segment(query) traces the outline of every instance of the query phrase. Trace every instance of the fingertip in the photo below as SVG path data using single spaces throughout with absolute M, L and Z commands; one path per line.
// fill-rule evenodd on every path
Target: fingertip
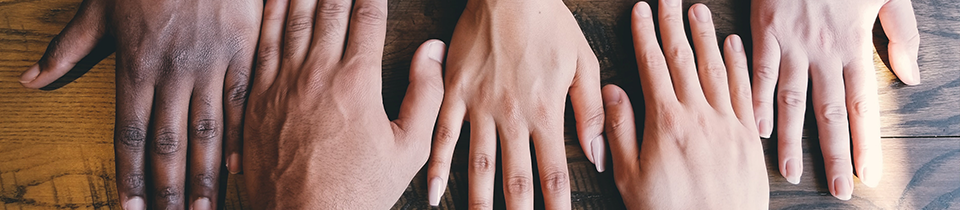
M 771 137 L 772 133 L 772 121 L 767 119 L 762 118 L 758 116 L 756 120 L 757 122 L 757 128 L 761 138 L 767 139 Z
M 193 210 L 208 210 L 212 209 L 211 203 L 209 198 L 204 197 L 200 197 L 193 202 L 190 209 Z
M 639 17 L 643 18 L 647 18 L 651 17 L 652 13 L 650 7 L 648 3 L 644 1 L 640 1 L 635 5 L 634 9 L 634 13 Z
M 439 40 L 433 39 L 428 41 L 428 56 L 430 59 L 435 61 L 439 63 L 443 63 L 444 58 L 445 54 L 446 46 L 444 42 Z
M 443 180 L 439 177 L 435 177 L 430 180 L 428 188 L 428 198 L 430 206 L 436 207 L 439 206 L 440 200 L 444 192 Z
M 592 140 L 591 144 L 594 163 L 596 167 L 597 171 L 601 173 L 605 171 L 606 166 L 606 162 L 605 160 L 606 156 L 605 152 L 606 150 L 605 145 L 605 141 L 602 135 L 598 136 Z
M 727 37 L 727 42 L 731 50 L 734 52 L 740 53 L 743 52 L 743 45 L 742 40 L 740 36 L 736 34 L 732 34 Z
M 838 177 L 834 178 L 832 190 L 831 190 L 834 197 L 844 201 L 852 199 L 852 193 L 853 189 L 852 182 L 848 179 L 850 178 L 845 176 L 843 177 Z
M 621 95 L 622 90 L 616 85 L 612 84 L 608 84 L 602 88 L 602 96 L 604 104 L 604 106 L 612 106 L 620 104 L 622 102 Z
M 145 209 L 145 204 L 143 199 L 139 197 L 132 197 L 126 201 L 123 205 L 123 209 L 128 210 L 141 210 Z

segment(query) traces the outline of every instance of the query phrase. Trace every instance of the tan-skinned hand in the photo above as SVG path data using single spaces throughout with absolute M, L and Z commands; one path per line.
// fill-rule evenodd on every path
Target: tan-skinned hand
M 269 1 L 266 6 L 259 50 L 259 63 L 250 97 L 245 127 L 244 156 L 244 171 L 252 208 L 258 209 L 387 209 L 395 203 L 417 172 L 426 162 L 430 152 L 431 136 L 443 96 L 442 65 L 445 45 L 439 41 L 427 41 L 415 52 L 410 71 L 410 83 L 397 120 L 390 121 L 384 111 L 381 92 L 381 63 L 386 30 L 387 0 L 325 1 L 319 4 L 314 0 L 293 0 L 288 3 L 284 1 Z
M 910 0 L 855 0 L 833 1 L 753 0 L 751 6 L 751 25 L 754 43 L 754 106 L 759 134 L 763 137 L 770 137 L 776 120 L 778 142 L 779 170 L 789 183 L 799 183 L 802 171 L 802 159 L 801 139 L 806 105 L 808 80 L 812 82 L 812 99 L 829 191 L 840 200 L 850 199 L 854 188 L 853 175 L 854 166 L 861 181 L 867 186 L 876 186 L 882 177 L 883 167 L 877 84 L 873 59 L 873 27 L 878 16 L 890 41 L 888 47 L 891 68 L 904 84 L 913 85 L 920 84 L 917 56 L 920 38 Z M 774 120 L 773 104 L 778 108 L 777 119 Z
M 689 11 L 690 28 L 696 52 L 692 51 L 685 34 L 680 0 L 661 0 L 659 7 L 660 33 L 663 45 L 662 52 L 658 43 L 651 9 L 645 1 L 636 4 L 632 13 L 632 30 L 645 106 L 645 117 L 642 143 L 638 142 L 633 109 L 629 99 L 623 90 L 613 84 L 603 88 L 603 97 L 606 115 L 606 131 L 611 149 L 615 179 L 626 206 L 631 209 L 767 209 L 769 190 L 761 145 L 754 124 L 746 58 L 740 38 L 735 35 L 727 36 L 721 58 L 710 12 L 704 4 L 694 4 Z
M 116 118 L 114 138 L 115 143 L 117 187 L 120 205 L 125 209 L 144 209 L 149 206 L 158 209 L 217 209 L 219 182 L 223 163 L 233 174 L 240 171 L 240 150 L 244 109 L 262 12 L 263 2 L 258 0 L 222 1 L 118 0 L 84 0 L 74 18 L 51 42 L 42 58 L 21 75 L 20 81 L 26 88 L 42 88 L 52 83 L 75 67 L 85 57 L 95 57 L 100 53 L 96 46 L 116 46 L 105 50 L 116 51 Z
M 589 160 L 596 163 L 598 171 L 604 171 L 605 144 L 602 134 L 603 114 L 599 80 L 599 63 L 569 9 L 560 0 L 470 0 L 457 25 L 451 41 L 445 77 L 446 90 L 436 131 L 428 173 L 430 205 L 438 205 L 448 181 L 451 158 L 464 121 L 470 121 L 469 188 L 468 202 L 471 209 L 490 209 L 493 203 L 496 158 L 497 150 L 501 150 L 504 195 L 509 209 L 532 209 L 534 200 L 533 182 L 540 180 L 546 209 L 570 209 L 570 190 L 563 131 L 565 101 L 569 92 L 577 122 L 578 137 Z M 531 143 L 536 149 L 539 178 L 534 177 L 530 149 Z

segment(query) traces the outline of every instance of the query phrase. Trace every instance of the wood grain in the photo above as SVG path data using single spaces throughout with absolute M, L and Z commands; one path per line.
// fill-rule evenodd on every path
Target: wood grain
M 71 19 L 79 4 L 79 0 L 0 0 L 0 141 L 0 197 L 4 209 L 118 209 L 112 144 L 115 100 L 113 56 L 108 57 L 84 74 L 70 75 L 77 80 L 52 91 L 24 90 L 17 81 L 20 73 L 39 59 L 48 43 Z M 875 57 L 881 103 L 881 115 L 886 170 L 880 187 L 871 190 L 857 182 L 854 199 L 843 203 L 829 195 L 824 178 L 823 165 L 813 132 L 813 118 L 807 118 L 807 137 L 804 141 L 804 175 L 800 185 L 790 185 L 780 177 L 776 165 L 776 139 L 763 140 L 771 185 L 771 209 L 848 208 L 885 209 L 954 209 L 960 207 L 960 125 L 960 43 L 960 1 L 918 0 L 913 2 L 921 35 L 920 62 L 923 85 L 908 87 L 899 82 L 885 64 L 885 41 L 881 30 L 875 30 L 877 53 Z M 389 3 L 389 22 L 383 64 L 383 95 L 388 116 L 395 117 L 406 88 L 410 60 L 419 43 L 431 38 L 449 40 L 466 0 L 394 0 Z M 601 63 L 603 83 L 622 85 L 631 97 L 637 99 L 641 97 L 629 28 L 629 11 L 635 0 L 566 0 L 567 5 L 573 12 Z M 565 131 L 574 209 L 619 209 L 624 208 L 610 173 L 596 173 L 577 143 L 572 113 L 567 112 Z M 743 35 L 749 51 L 749 0 L 704 0 L 685 2 L 685 6 L 701 1 L 711 7 L 720 38 L 732 33 Z M 466 152 L 469 135 L 462 135 L 454 160 L 450 182 L 441 204 L 441 209 L 464 209 L 466 205 Z M 395 206 L 396 209 L 426 209 L 426 180 L 422 170 Z M 225 205 L 225 209 L 247 209 L 242 174 L 229 177 Z M 503 205 L 501 194 L 495 204 Z

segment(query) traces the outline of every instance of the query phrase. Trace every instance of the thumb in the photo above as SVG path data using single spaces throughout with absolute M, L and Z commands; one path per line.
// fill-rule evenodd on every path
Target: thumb
M 890 41 L 888 45 L 889 60 L 894 73 L 899 77 L 902 82 L 908 85 L 915 85 L 920 84 L 920 79 L 918 63 L 918 51 L 920 38 L 912 5 L 910 0 L 891 0 L 882 7 L 879 12 L 879 17 L 884 30 Z
M 430 152 L 430 140 L 443 97 L 442 61 L 445 54 L 445 44 L 438 40 L 430 40 L 423 43 L 414 54 L 411 64 L 408 89 L 401 106 L 398 118 L 392 122 L 401 130 L 395 133 L 401 140 L 410 141 L 410 146 L 417 150 L 421 149 L 425 161 Z
M 49 44 L 43 57 L 35 64 L 21 74 L 20 82 L 24 87 L 37 89 L 48 85 L 64 75 L 70 70 L 82 59 L 92 52 L 105 33 L 105 28 L 103 20 L 103 11 L 98 7 L 90 5 L 92 1 L 87 1 L 82 5 L 76 15 L 60 33 Z

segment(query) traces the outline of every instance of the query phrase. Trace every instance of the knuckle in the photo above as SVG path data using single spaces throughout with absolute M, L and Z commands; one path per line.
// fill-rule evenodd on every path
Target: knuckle
M 471 201 L 469 205 L 469 209 L 473 209 L 478 210 L 482 209 L 483 210 L 488 209 L 492 209 L 492 205 L 491 201 L 487 200 L 483 199 L 485 200 L 477 200 Z
M 557 193 L 565 191 L 569 188 L 569 178 L 567 173 L 563 170 L 554 170 L 547 173 L 543 178 L 542 183 L 542 187 L 544 192 L 550 192 Z
M 386 15 L 382 9 L 372 4 L 368 3 L 369 4 L 363 4 L 357 5 L 355 17 L 358 23 L 374 25 L 379 25 L 385 23 L 386 19 Z
M 711 30 L 709 31 L 704 31 L 698 32 L 696 36 L 699 38 L 703 39 L 707 39 L 709 41 L 716 40 L 716 34 Z
M 452 130 L 446 125 L 440 125 L 436 127 L 435 141 L 435 145 L 440 147 L 444 146 L 448 146 L 455 145 L 459 137 L 459 133 L 454 134 Z
M 675 47 L 665 48 L 665 54 L 672 64 L 676 64 L 685 65 L 693 63 L 693 58 L 691 52 L 687 48 Z
M 863 116 L 868 115 L 871 111 L 872 113 L 873 109 L 867 101 L 861 100 L 857 99 L 859 100 L 854 100 L 853 105 L 853 113 L 851 114 L 854 114 L 858 116 Z
M 532 180 L 529 176 L 523 175 L 513 175 L 506 179 L 504 183 L 506 192 L 507 193 L 514 197 L 524 195 L 528 193 L 532 192 Z
M 321 4 L 318 10 L 319 15 L 318 19 L 339 19 L 346 16 L 349 11 L 350 6 L 346 2 L 340 1 L 326 1 Z
M 721 80 L 725 80 L 727 79 L 725 66 L 721 63 L 714 62 L 710 62 L 710 63 L 704 66 L 702 70 L 703 70 L 706 75 L 709 79 L 717 81 Z
M 196 122 L 193 128 L 194 135 L 203 143 L 208 143 L 212 140 L 220 135 L 220 127 L 219 122 L 213 119 L 201 119 Z
M 158 204 L 166 204 L 169 206 L 173 206 L 181 203 L 183 199 L 182 198 L 183 194 L 181 188 L 173 186 L 164 187 L 160 188 L 157 192 L 157 200 Z
M 154 152 L 159 155 L 163 156 L 172 155 L 176 153 L 181 150 L 181 146 L 183 141 L 180 136 L 176 133 L 171 131 L 165 131 L 158 134 L 154 143 Z
M 581 126 L 595 126 L 599 128 L 601 128 L 604 123 L 605 118 L 604 114 L 601 109 L 593 109 L 589 115 L 583 122 L 584 124 Z
M 310 15 L 298 14 L 290 17 L 289 21 L 287 23 L 287 33 L 293 33 L 304 32 L 310 28 L 313 23 L 313 17 Z
M 119 135 L 118 141 L 123 145 L 129 150 L 133 150 L 137 151 L 142 150 L 145 140 L 145 132 L 143 129 L 133 126 L 126 126 L 121 129 Z
M 216 189 L 215 187 L 216 181 L 216 175 L 212 173 L 202 173 L 198 174 L 194 177 L 193 184 L 194 190 L 201 192 L 204 194 L 208 194 Z
M 803 92 L 794 90 L 782 90 L 778 93 L 779 101 L 781 106 L 786 106 L 783 108 L 790 108 L 794 109 L 804 107 L 805 105 L 806 96 Z
M 664 57 L 660 54 L 659 54 L 658 50 L 650 49 L 649 50 L 645 50 L 638 56 L 640 60 L 641 65 L 645 65 L 647 69 L 648 68 L 653 68 L 650 66 L 656 66 L 656 68 L 660 68 L 659 66 L 665 63 L 665 61 Z
M 429 169 L 440 169 L 449 170 L 448 168 L 450 165 L 450 160 L 446 158 L 431 158 L 429 162 Z
M 130 194 L 131 193 L 141 192 L 144 186 L 144 175 L 141 173 L 130 173 L 123 177 L 122 182 L 123 186 L 124 185 Z
M 228 89 L 228 95 L 227 101 L 228 105 L 235 107 L 243 107 L 245 104 L 249 96 L 249 83 L 247 78 L 245 75 L 248 73 L 237 73 L 242 75 L 238 75 L 236 78 L 237 81 Z
M 846 123 L 847 117 L 847 113 L 844 105 L 840 103 L 829 103 L 822 106 L 820 110 L 817 114 L 820 121 L 829 125 L 833 125 L 837 124 Z
M 775 81 L 778 79 L 779 70 L 779 66 L 772 66 L 768 65 L 763 64 L 755 66 L 754 73 L 755 77 L 760 80 Z
M 473 173 L 486 173 L 493 172 L 495 163 L 491 156 L 486 154 L 475 154 L 473 158 L 470 163 L 470 168 L 473 169 Z
M 280 50 L 278 46 L 271 44 L 267 44 L 261 47 L 258 52 L 258 69 L 264 69 L 275 63 L 274 61 L 278 59 L 279 54 Z

